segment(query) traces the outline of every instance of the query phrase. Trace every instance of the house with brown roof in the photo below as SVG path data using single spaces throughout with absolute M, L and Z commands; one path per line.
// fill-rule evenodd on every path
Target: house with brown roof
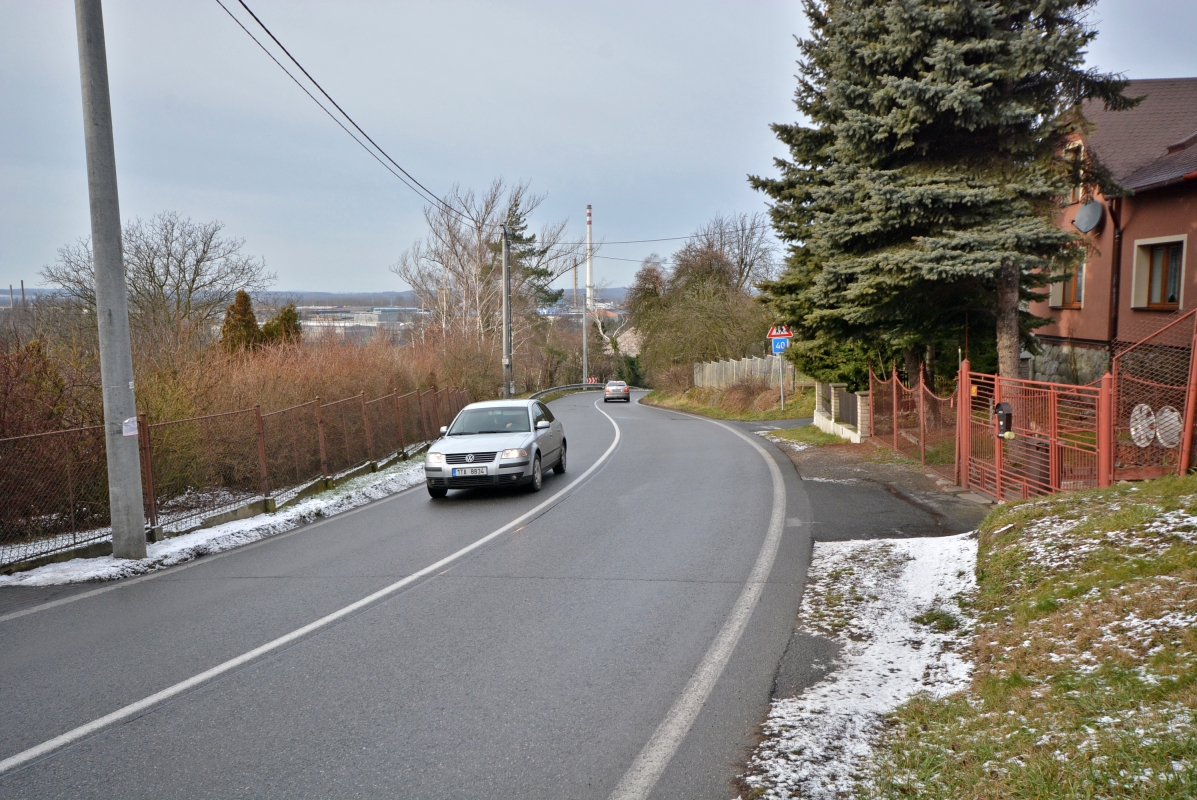
M 1060 225 L 1084 232 L 1092 244 L 1089 260 L 1065 282 L 1052 284 L 1048 301 L 1032 304 L 1033 314 L 1052 317 L 1052 323 L 1035 330 L 1043 352 L 1029 360 L 1029 378 L 1082 384 L 1098 379 L 1109 367 L 1110 353 L 1116 341 L 1136 341 L 1167 323 L 1176 313 L 1197 309 L 1197 263 L 1189 239 L 1197 236 L 1197 78 L 1131 80 L 1126 96 L 1145 98 L 1135 109 L 1109 113 L 1098 102 L 1084 108 L 1093 130 L 1075 147 L 1090 148 L 1130 195 L 1120 198 L 1095 197 L 1084 203 L 1079 187 L 1061 216 Z

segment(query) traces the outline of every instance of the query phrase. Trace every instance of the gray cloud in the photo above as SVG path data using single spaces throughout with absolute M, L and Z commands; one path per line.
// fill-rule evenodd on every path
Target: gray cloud
M 258 0 L 250 4 L 302 62 L 395 158 L 435 192 L 456 183 L 480 188 L 496 176 L 527 180 L 550 197 L 542 208 L 545 218 L 564 218 L 581 234 L 587 202 L 595 206 L 596 235 L 623 240 L 685 234 L 716 213 L 762 209 L 765 201 L 746 186 L 747 173 L 771 173 L 772 158 L 783 154 L 767 125 L 793 118 L 794 36 L 805 29 L 797 2 L 443 2 L 419 4 Z M 164 3 L 107 0 L 105 8 L 123 217 L 174 209 L 200 220 L 219 219 L 279 274 L 279 288 L 359 291 L 401 288 L 386 267 L 423 231 L 420 200 L 361 151 L 266 58 L 212 0 Z M 77 61 L 72 4 L 3 0 L 0 55 L 0 284 L 32 280 L 60 245 L 88 232 Z M 1103 33 L 1094 49 L 1094 63 L 1139 77 L 1194 74 L 1196 57 L 1187 45 L 1197 14 L 1190 3 L 1134 3 L 1124 0 L 1100 5 Z M 598 275 L 615 285 L 626 284 L 636 265 L 603 260 Z M 610 247 L 605 254 L 641 258 L 648 247 Z

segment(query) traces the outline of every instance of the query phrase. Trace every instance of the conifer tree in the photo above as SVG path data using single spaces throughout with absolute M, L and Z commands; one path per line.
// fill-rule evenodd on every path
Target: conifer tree
M 289 303 L 284 306 L 269 320 L 261 326 L 261 340 L 270 343 L 299 342 L 301 335 L 301 323 L 294 303 Z
M 763 288 L 779 315 L 797 329 L 791 357 L 814 375 L 859 376 L 862 360 L 897 353 L 917 354 L 960 328 L 969 309 L 975 326 L 988 314 L 996 336 L 1000 374 L 1017 376 L 1020 346 L 1037 320 L 1023 309 L 1050 280 L 1061 278 L 1086 256 L 1083 240 L 1054 224 L 1061 200 L 1077 177 L 1063 150 L 1068 140 L 1084 130 L 1080 103 L 1094 98 L 1113 110 L 1130 107 L 1123 78 L 1084 67 L 1084 50 L 1096 33 L 1085 21 L 1096 0 L 803 0 L 812 35 L 801 42 L 796 106 L 812 125 L 776 124 L 772 129 L 790 151 L 790 159 L 776 161 L 781 177 L 749 179 L 771 198 L 774 227 L 790 248 L 784 275 Z M 1090 158 L 1084 163 L 1082 180 L 1109 193 L 1118 192 L 1101 166 Z
M 231 351 L 243 349 L 251 349 L 261 342 L 261 332 L 258 326 L 249 294 L 242 289 L 236 293 L 233 303 L 227 309 L 221 331 L 221 339 L 225 347 Z

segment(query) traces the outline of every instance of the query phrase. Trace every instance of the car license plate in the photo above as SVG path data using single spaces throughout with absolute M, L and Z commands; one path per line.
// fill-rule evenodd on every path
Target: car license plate
M 487 474 L 487 467 L 467 467 L 465 468 L 454 468 L 452 472 L 452 477 L 465 476 L 483 476 Z

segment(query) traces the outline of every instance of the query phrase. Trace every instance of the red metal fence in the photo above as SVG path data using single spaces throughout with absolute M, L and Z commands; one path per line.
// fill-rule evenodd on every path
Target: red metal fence
M 263 414 L 258 408 L 152 424 L 142 415 L 138 422 L 146 521 L 175 531 L 195 527 L 205 518 L 268 496 L 281 503 L 317 479 L 333 477 L 372 461 L 382 460 L 434 437 L 441 424 L 446 426 L 469 400 L 463 391 L 447 389 L 437 391 L 393 393 L 367 401 L 364 394 L 324 404 L 318 398 L 302 405 Z M 104 427 L 96 426 L 0 440 L 0 567 L 107 538 L 110 531 Z
M 1114 478 L 1119 479 L 1145 479 L 1183 471 L 1190 459 L 1194 408 L 1194 388 L 1191 383 L 1197 375 L 1193 365 L 1196 310 L 1177 316 L 1135 342 L 1117 342 L 1111 369 L 1115 388 L 1114 441 Z
M 1108 485 L 1110 480 L 1111 381 L 1107 375 L 1100 386 L 1081 386 L 1014 379 L 971 372 L 966 360 L 962 366 L 958 391 L 969 400 L 959 433 L 960 485 L 982 491 L 1000 500 L 1023 499 L 1035 496 Z M 995 410 L 1002 402 L 1010 405 L 1012 425 L 1009 434 L 999 435 Z
M 922 465 L 952 480 L 956 481 L 956 439 L 957 435 L 956 392 L 946 397 L 937 396 L 927 384 L 921 372 L 917 385 L 908 389 L 892 370 L 889 378 L 881 378 L 870 370 L 870 435 L 873 440 L 913 459 L 918 459 Z

